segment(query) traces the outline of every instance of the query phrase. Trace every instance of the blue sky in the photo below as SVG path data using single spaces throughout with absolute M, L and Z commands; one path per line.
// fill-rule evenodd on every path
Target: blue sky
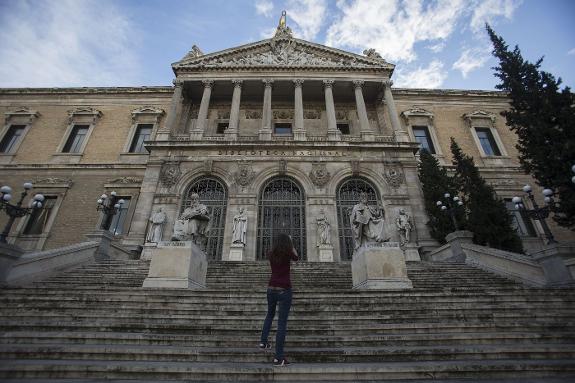
M 491 68 L 496 62 L 490 54 L 490 44 L 483 26 L 486 21 L 511 45 L 519 44 L 525 58 L 533 61 L 545 55 L 543 68 L 562 78 L 566 86 L 575 86 L 575 0 L 408 0 L 107 0 L 0 0 L 0 87 L 135 86 L 171 85 L 173 75 L 170 64 L 182 58 L 196 43 L 206 54 L 271 37 L 283 9 L 287 10 L 288 22 L 296 37 L 358 53 L 367 48 L 374 48 L 388 61 L 397 65 L 393 78 L 395 86 L 417 88 L 493 89 L 497 82 Z

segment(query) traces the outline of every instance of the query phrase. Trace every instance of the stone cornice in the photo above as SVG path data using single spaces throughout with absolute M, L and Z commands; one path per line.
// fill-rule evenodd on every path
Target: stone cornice
M 163 93 L 171 95 L 174 88 L 171 86 L 156 86 L 150 87 L 145 86 L 141 87 L 89 87 L 67 88 L 0 88 L 0 96 L 6 94 L 29 94 L 33 95 L 38 94 L 144 94 Z

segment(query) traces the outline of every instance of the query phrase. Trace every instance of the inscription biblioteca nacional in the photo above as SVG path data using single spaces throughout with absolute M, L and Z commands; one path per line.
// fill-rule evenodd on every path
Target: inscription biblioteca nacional
M 239 150 L 219 150 L 215 153 L 219 156 L 238 156 L 236 155 L 245 156 L 313 156 L 323 156 L 344 157 L 348 156 L 348 153 L 344 151 L 326 150 L 259 150 L 241 149 Z

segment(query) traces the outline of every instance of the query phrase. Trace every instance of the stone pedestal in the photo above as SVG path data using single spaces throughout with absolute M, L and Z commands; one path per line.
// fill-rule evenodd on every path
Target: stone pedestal
M 230 250 L 228 260 L 231 261 L 243 261 L 244 259 L 244 244 L 240 243 L 234 243 L 230 245 Z
M 6 284 L 8 276 L 11 270 L 14 263 L 18 261 L 24 252 L 22 249 L 17 246 L 5 243 L 0 243 L 0 285 Z
M 140 259 L 145 260 L 151 260 L 154 252 L 157 247 L 157 243 L 152 243 L 148 242 L 144 244 L 142 252 L 141 257 Z
M 418 250 L 418 245 L 414 243 L 406 243 L 403 248 L 404 253 L 405 257 L 405 261 L 421 261 L 421 259 Z
M 270 129 L 260 129 L 258 133 L 258 139 L 261 141 L 270 141 L 272 138 L 272 130 Z
M 531 254 L 532 258 L 542 267 L 547 283 L 546 285 L 550 287 L 570 287 L 575 286 L 575 282 L 570 272 L 565 263 L 567 259 L 575 258 L 575 246 L 571 244 L 553 244 L 540 251 Z
M 164 241 L 159 243 L 155 249 L 151 249 L 152 257 L 148 276 L 143 283 L 143 287 L 162 288 L 199 289 L 206 287 L 207 262 L 205 253 L 198 248 L 195 244 L 189 241 Z
M 110 258 L 110 248 L 111 244 L 114 239 L 114 235 L 107 230 L 96 230 L 90 233 L 84 235 L 91 241 L 99 242 L 98 248 L 93 257 L 97 260 L 104 260 Z
M 461 246 L 461 244 L 469 244 L 473 243 L 473 238 L 474 234 L 472 232 L 463 230 L 459 230 L 450 233 L 445 237 L 447 242 L 450 246 L 452 255 L 449 260 L 455 262 L 464 262 L 466 258 L 466 255 Z
M 353 254 L 352 267 L 353 289 L 374 289 L 378 290 L 397 289 L 408 289 L 413 287 L 411 282 L 407 275 L 406 265 L 403 252 L 399 247 L 398 243 L 389 242 L 379 244 L 373 247 L 363 247 L 359 249 Z
M 320 262 L 332 262 L 334 261 L 333 256 L 333 246 L 324 244 L 318 246 L 319 257 L 318 257 Z

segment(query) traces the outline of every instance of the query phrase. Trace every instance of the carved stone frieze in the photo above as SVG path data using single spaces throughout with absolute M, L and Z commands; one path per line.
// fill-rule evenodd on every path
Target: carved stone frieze
M 348 118 L 348 113 L 347 111 L 343 111 L 339 110 L 337 111 L 336 112 L 336 119 L 339 120 L 347 120 Z
M 132 122 L 135 123 L 140 117 L 147 116 L 153 116 L 155 119 L 156 124 L 162 116 L 165 115 L 165 111 L 162 109 L 151 106 L 145 106 L 133 110 L 131 114 L 132 114 Z
M 72 123 L 76 117 L 90 117 L 93 123 L 94 123 L 102 116 L 102 112 L 94 108 L 90 107 L 79 107 L 68 111 L 68 123 Z
M 230 117 L 230 110 L 218 110 L 217 113 L 217 118 L 220 119 L 229 119 Z
M 160 180 L 163 185 L 169 188 L 176 184 L 179 179 L 181 175 L 180 165 L 179 162 L 173 162 L 169 163 L 165 163 L 162 167 L 160 174 Z
M 276 119 L 293 119 L 294 117 L 294 111 L 292 110 L 274 110 L 273 113 L 273 118 Z
M 119 178 L 111 179 L 106 181 L 106 183 L 115 184 L 139 184 L 143 183 L 141 178 L 133 177 L 121 177 Z
M 493 127 L 495 123 L 496 119 L 496 116 L 492 113 L 481 110 L 475 110 L 474 112 L 468 113 L 463 114 L 462 117 L 468 124 L 471 127 L 473 124 L 473 120 L 484 119 L 486 119 L 490 121 L 490 126 Z
M 319 110 L 304 110 L 304 119 L 320 119 L 321 115 L 321 111 Z
M 245 110 L 245 118 L 248 119 L 261 119 L 262 117 L 262 111 L 260 110 Z
M 237 171 L 232 175 L 238 185 L 245 187 L 245 186 L 249 185 L 255 176 L 255 171 L 253 170 L 251 161 L 244 160 L 240 160 L 237 164 Z
M 384 175 L 383 173 L 384 178 L 389 185 L 394 189 L 396 189 L 400 187 L 405 181 L 405 176 L 401 169 L 397 167 L 389 167 L 384 170 Z
M 43 178 L 38 178 L 33 181 L 33 185 L 52 185 L 61 184 L 70 187 L 74 184 L 73 183 L 72 179 L 67 178 L 51 177 L 47 177 Z
M 326 164 L 322 162 L 313 162 L 312 165 L 312 169 L 309 174 L 310 179 L 316 186 L 321 187 L 325 186 L 330 179 L 331 175 L 327 169 Z
M 409 124 L 409 119 L 413 117 L 420 117 L 427 118 L 431 120 L 435 119 L 434 118 L 434 114 L 433 113 L 418 106 L 413 106 L 413 107 L 409 109 L 402 112 L 401 111 L 401 115 L 408 124 Z

